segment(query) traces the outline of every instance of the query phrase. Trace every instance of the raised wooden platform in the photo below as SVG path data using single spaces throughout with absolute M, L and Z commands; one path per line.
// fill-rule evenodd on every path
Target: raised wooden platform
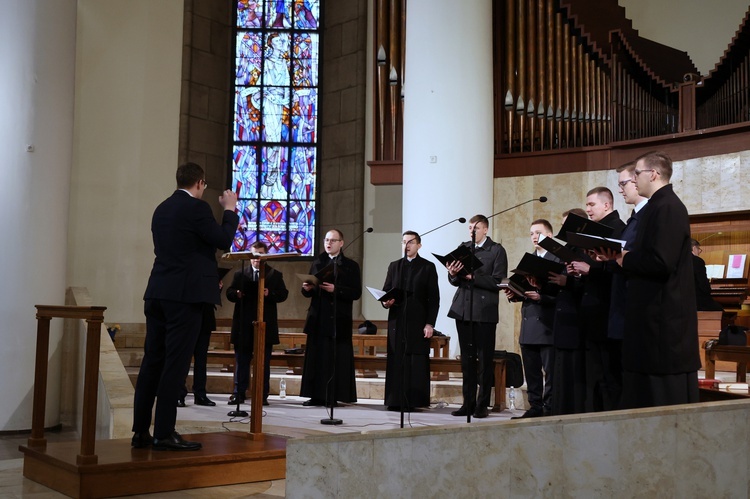
M 76 464 L 76 458 L 80 446 L 79 442 L 47 443 L 46 447 L 18 446 L 24 456 L 23 476 L 66 495 L 76 498 L 98 498 L 161 492 L 185 489 L 284 479 L 286 463 L 286 438 L 267 435 L 260 439 L 253 439 L 251 434 L 243 432 L 221 432 L 185 435 L 187 440 L 202 442 L 203 450 L 191 452 L 152 451 L 150 447 L 145 449 L 132 449 L 129 439 L 101 440 L 96 442 L 97 463 L 93 464 Z

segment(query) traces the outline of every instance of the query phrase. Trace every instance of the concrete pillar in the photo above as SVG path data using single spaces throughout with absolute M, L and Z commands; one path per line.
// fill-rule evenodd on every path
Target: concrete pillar
M 0 174 L 3 185 L 0 253 L 3 258 L 3 277 L 0 281 L 0 379 L 4 380 L 2 392 L 3 402 L 0 406 L 0 432 L 31 428 L 31 419 L 36 329 L 35 304 L 64 304 L 66 280 L 68 206 L 72 157 L 75 60 L 76 0 L 0 0 L 0 59 L 3 63 L 3 76 L 0 80 Z M 46 427 L 59 422 L 59 376 L 51 374 L 48 389 Z M 50 373 L 59 372 L 59 344 L 63 323 L 55 321 L 52 335 Z
M 492 33 L 492 0 L 473 0 L 466 3 L 444 0 L 409 0 L 406 33 L 406 69 L 404 77 L 403 227 L 421 233 L 456 218 L 466 217 L 467 224 L 454 223 L 424 237 L 421 255 L 440 265 L 430 253 L 446 254 L 461 242 L 469 240 L 468 219 L 478 213 L 491 215 L 493 188 Z M 441 303 L 437 329 L 453 337 L 451 349 L 454 353 L 458 346 L 454 322 L 446 316 L 456 289 L 448 283 L 446 269 L 438 267 Z

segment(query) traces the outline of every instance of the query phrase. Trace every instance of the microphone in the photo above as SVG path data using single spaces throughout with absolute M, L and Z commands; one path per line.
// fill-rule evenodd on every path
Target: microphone
M 437 230 L 445 226 L 457 221 L 461 223 L 465 223 L 466 221 L 465 217 L 462 217 L 455 219 L 441 225 L 425 232 L 421 234 L 420 233 L 420 237 L 424 237 L 424 236 Z
M 345 252 L 344 251 L 347 249 L 355 242 L 362 237 L 367 233 L 371 233 L 375 230 L 371 227 L 368 227 L 367 229 L 356 237 L 340 251 L 340 254 Z
M 509 211 L 526 204 L 529 203 L 536 201 L 543 202 L 541 203 L 547 202 L 548 198 L 544 196 L 539 197 L 541 198 L 535 198 L 521 203 L 501 211 L 487 217 L 489 219 L 490 219 L 496 216 Z

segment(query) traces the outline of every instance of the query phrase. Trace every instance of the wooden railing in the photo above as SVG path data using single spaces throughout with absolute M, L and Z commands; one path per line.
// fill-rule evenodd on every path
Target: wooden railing
M 87 321 L 82 423 L 80 452 L 77 456 L 77 464 L 96 464 L 98 460 L 95 450 L 95 441 L 101 328 L 105 307 L 48 306 L 44 305 L 37 305 L 37 335 L 32 423 L 31 434 L 27 442 L 29 448 L 46 448 L 47 441 L 44 437 L 44 425 L 46 405 L 50 324 L 52 318 L 82 319 Z

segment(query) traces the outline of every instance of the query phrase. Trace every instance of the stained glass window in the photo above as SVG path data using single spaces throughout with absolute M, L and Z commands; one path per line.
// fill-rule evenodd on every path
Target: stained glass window
M 239 0 L 237 4 L 235 33 L 234 124 L 232 135 L 232 186 L 239 198 L 240 224 L 231 251 L 245 251 L 257 239 L 269 245 L 269 253 L 299 252 L 304 255 L 312 255 L 315 248 L 316 229 L 318 140 L 317 135 L 319 37 L 319 0 Z

